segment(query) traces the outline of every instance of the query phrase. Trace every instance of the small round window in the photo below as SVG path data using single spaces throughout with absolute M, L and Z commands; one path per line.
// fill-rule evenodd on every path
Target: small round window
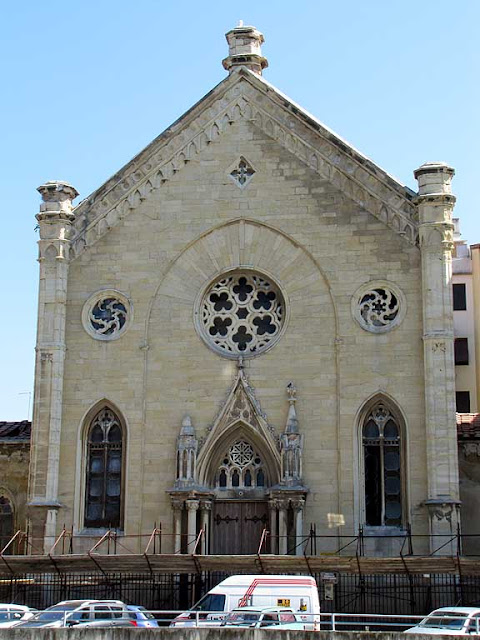
M 100 340 L 114 340 L 120 337 L 126 330 L 131 320 L 132 312 L 132 306 L 128 298 L 119 292 L 114 290 L 106 290 L 95 293 L 85 304 L 82 313 L 82 320 L 84 328 L 91 337 Z
M 252 356 L 264 351 L 275 343 L 280 336 L 284 326 L 285 312 L 285 300 L 279 288 L 269 277 L 253 271 L 243 270 L 225 274 L 216 279 L 207 289 L 201 299 L 197 309 L 197 326 L 201 336 L 207 344 L 219 353 L 227 357 Z
M 390 283 L 382 281 L 375 281 L 362 286 L 352 298 L 352 312 L 355 318 L 362 328 L 373 333 L 383 333 L 392 329 L 402 321 L 406 311 L 406 304 L 405 299 L 401 291 L 395 286 Z

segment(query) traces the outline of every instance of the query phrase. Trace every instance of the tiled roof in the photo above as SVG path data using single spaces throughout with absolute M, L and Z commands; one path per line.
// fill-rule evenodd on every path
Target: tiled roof
M 480 414 L 466 413 L 456 413 L 457 432 L 459 439 L 472 438 L 480 438 Z
M 29 442 L 31 434 L 31 422 L 27 420 L 12 422 L 0 421 L 0 441 L 8 441 Z

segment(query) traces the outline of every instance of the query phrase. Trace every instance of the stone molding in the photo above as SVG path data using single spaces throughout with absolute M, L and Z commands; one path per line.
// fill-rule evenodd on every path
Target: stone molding
M 220 136 L 236 121 L 244 119 L 252 123 L 358 204 L 412 244 L 417 242 L 416 208 L 410 199 L 414 194 L 396 182 L 370 161 L 366 159 L 256 75 L 243 68 L 227 78 L 176 123 L 162 134 L 111 179 L 74 209 L 75 219 L 71 255 L 73 259 L 103 236 L 156 190 L 173 178 L 180 170 Z
M 199 439 L 199 453 L 197 459 L 198 478 L 200 482 L 205 482 L 205 476 L 209 469 L 210 457 L 216 449 L 216 444 L 236 425 L 242 424 L 253 433 L 257 434 L 257 438 L 263 442 L 278 469 L 280 468 L 280 457 L 278 443 L 278 436 L 274 428 L 269 424 L 265 415 L 262 411 L 243 369 L 243 359 L 239 358 L 237 375 L 225 401 L 213 424 L 207 430 L 206 437 Z

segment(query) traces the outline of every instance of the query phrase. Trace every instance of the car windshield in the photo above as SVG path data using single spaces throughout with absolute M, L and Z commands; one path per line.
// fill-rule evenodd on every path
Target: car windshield
M 51 621 L 62 620 L 65 616 L 67 614 L 77 608 L 77 605 L 54 605 L 43 612 L 36 614 L 32 619 L 32 621 Z
M 262 612 L 248 611 L 244 612 L 232 612 L 227 616 L 225 620 L 225 624 L 230 625 L 246 625 L 250 626 L 256 624 L 259 620 Z
M 226 595 L 222 594 L 206 594 L 197 604 L 192 607 L 192 611 L 208 611 L 206 612 L 214 611 L 224 611 Z
M 468 618 L 467 614 L 453 611 L 444 611 L 440 612 L 438 611 L 431 614 L 420 623 L 419 627 L 454 629 L 458 629 L 462 628 Z

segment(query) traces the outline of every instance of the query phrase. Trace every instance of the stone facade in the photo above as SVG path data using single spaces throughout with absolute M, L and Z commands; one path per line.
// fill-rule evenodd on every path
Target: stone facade
M 452 219 L 451 168 L 441 164 L 425 164 L 416 171 L 420 193 L 411 192 L 268 84 L 260 75 L 267 62 L 259 50 L 263 36 L 253 28 L 241 26 L 228 33 L 230 56 L 223 62 L 230 75 L 96 192 L 73 208 L 76 189 L 63 182 L 50 182 L 40 187 L 40 296 L 29 504 L 33 529 L 49 545 L 63 523 L 78 533 L 97 534 L 105 528 L 86 526 L 100 517 L 94 459 L 100 449 L 92 438 L 92 421 L 106 408 L 111 416 L 103 420 L 103 460 L 107 466 L 122 458 L 110 490 L 102 486 L 111 508 L 120 499 L 119 528 L 127 534 L 147 533 L 158 523 L 170 534 L 165 551 L 191 550 L 201 528 L 217 535 L 214 525 L 234 519 L 217 511 L 219 504 L 268 504 L 273 551 L 301 553 L 304 530 L 313 522 L 319 535 L 349 535 L 362 527 L 371 533 L 400 534 L 410 525 L 415 533 L 446 535 L 456 528 L 458 505 L 451 286 Z M 243 323 L 226 347 L 219 339 L 232 321 L 227 311 L 205 324 L 204 297 L 221 278 L 213 313 L 236 294 L 241 313 L 248 313 L 237 287 L 258 287 L 250 321 L 258 328 L 258 351 L 250 352 Z M 393 446 L 401 468 L 389 477 L 388 458 L 379 458 L 378 488 L 373 488 L 361 432 L 372 411 L 395 420 L 397 435 L 391 440 L 382 434 L 376 443 L 388 457 Z M 223 487 L 220 470 L 224 456 L 242 460 Z M 122 435 L 121 444 L 106 440 L 113 419 Z M 250 511 L 244 521 L 263 521 L 264 513 Z M 271 313 L 272 295 L 282 302 L 276 318 Z M 202 538 L 203 552 L 221 543 Z M 244 447 L 241 458 L 232 456 L 232 445 Z M 322 550 L 333 551 L 338 544 L 330 538 Z M 379 516 L 369 515 L 373 499 Z M 225 284 L 231 274 L 237 284 Z

